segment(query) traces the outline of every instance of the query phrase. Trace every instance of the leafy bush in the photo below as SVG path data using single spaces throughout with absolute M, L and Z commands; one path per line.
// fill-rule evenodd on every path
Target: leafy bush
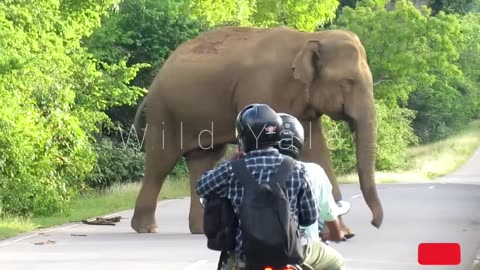
M 140 180 L 144 177 L 144 160 L 145 154 L 141 150 L 141 145 L 133 140 L 124 140 L 120 142 L 104 137 L 94 144 L 94 149 L 97 161 L 95 167 L 92 171 L 86 178 L 86 184 L 91 188 L 99 190 L 110 186 L 115 183 L 121 183 L 136 182 Z M 169 179 L 175 181 L 188 179 L 188 172 L 185 159 L 181 158 L 177 163 L 175 167 L 169 174 Z
M 418 142 L 411 126 L 411 122 L 414 116 L 413 112 L 407 109 L 398 108 L 388 108 L 386 104 L 381 101 L 376 101 L 377 119 L 377 137 L 376 160 L 376 170 L 393 170 L 403 168 L 406 164 L 406 153 L 404 150 L 410 145 Z M 337 174 L 351 173 L 356 170 L 356 159 L 354 139 L 354 135 L 349 129 L 346 123 L 342 122 L 335 122 L 328 118 L 323 118 L 322 121 L 327 142 L 327 146 L 331 152 L 334 168 Z
M 126 67 L 125 62 L 102 64 L 91 57 L 79 44 L 82 38 L 98 25 L 100 17 L 115 1 L 104 1 L 102 5 L 84 0 L 73 2 L 62 2 L 50 0 L 32 3 L 31 1 L 16 1 L 12 3 L 0 3 L 0 112 L 0 206 L 2 213 L 27 216 L 33 215 L 40 216 L 68 212 L 71 198 L 86 188 L 84 181 L 86 175 L 94 168 L 95 156 L 92 148 L 93 134 L 99 130 L 101 124 L 108 124 L 109 120 L 103 111 L 112 106 L 131 103 L 142 94 L 142 89 L 128 86 L 129 82 L 141 66 Z
M 382 171 L 401 169 L 408 165 L 407 158 L 407 154 L 406 150 L 408 146 L 419 143 L 418 138 L 414 135 L 414 130 L 411 124 L 415 116 L 415 112 L 407 108 L 393 107 L 388 107 L 384 101 L 376 101 L 377 117 L 377 133 L 378 139 L 377 152 L 376 169 Z
M 182 15 L 179 10 L 179 4 L 175 1 L 141 0 L 123 0 L 118 6 L 118 12 L 112 13 L 110 17 L 104 19 L 102 26 L 96 29 L 86 40 L 85 45 L 88 49 L 98 60 L 108 63 L 116 63 L 126 58 L 129 65 L 141 64 L 145 67 L 136 74 L 130 84 L 144 88 L 148 88 L 154 77 L 169 55 L 178 45 L 199 33 L 203 29 L 200 23 Z M 139 100 L 135 104 L 114 106 L 107 111 L 108 117 L 123 128 L 131 127 Z M 118 141 L 120 138 L 115 137 Z
M 392 10 L 384 9 L 385 1 L 364 0 L 357 2 L 355 8 L 344 7 L 333 28 L 349 29 L 357 34 L 365 47 L 375 83 L 375 98 L 382 106 L 379 113 L 387 114 L 383 117 L 395 119 L 399 122 L 392 126 L 401 130 L 399 140 L 389 135 L 382 139 L 381 134 L 387 135 L 390 131 L 384 131 L 391 125 L 379 124 L 379 154 L 377 169 L 390 169 L 400 167 L 401 159 L 392 159 L 394 155 L 401 157 L 405 154 L 407 142 L 419 142 L 409 134 L 407 123 L 414 129 L 413 135 L 418 136 L 421 142 L 426 142 L 444 137 L 465 126 L 478 111 L 479 105 L 478 99 L 479 95 L 478 86 L 475 81 L 475 67 L 480 63 L 478 55 L 478 17 L 471 15 L 461 17 L 454 15 L 445 15 L 442 11 L 435 16 L 431 16 L 428 10 L 418 9 L 408 0 L 397 0 Z
M 114 183 L 124 183 L 137 181 L 143 176 L 144 168 L 144 153 L 137 147 L 131 143 L 126 144 L 115 142 L 108 138 L 103 138 L 93 146 L 97 157 L 97 161 L 94 170 L 86 178 L 86 182 L 90 187 L 98 189 L 107 187 Z
M 83 173 L 93 161 L 88 145 L 82 145 L 81 141 L 77 144 L 69 144 L 73 141 L 82 140 L 84 135 L 78 128 L 77 123 L 67 122 L 63 123 L 65 128 L 70 128 L 71 132 L 60 138 L 62 144 L 55 144 L 51 136 L 55 127 L 49 124 L 47 119 L 42 118 L 40 112 L 31 104 L 21 102 L 18 97 L 7 92 L 1 91 L 0 96 L 0 116 L 0 153 L 0 212 L 19 215 L 36 215 L 40 216 L 67 210 L 70 197 L 74 194 L 76 181 L 73 177 L 69 179 L 68 175 Z M 63 155 L 64 147 L 73 147 L 72 155 Z

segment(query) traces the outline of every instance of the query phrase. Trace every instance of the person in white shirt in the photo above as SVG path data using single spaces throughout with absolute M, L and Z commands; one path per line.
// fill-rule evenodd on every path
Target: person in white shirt
M 348 211 L 348 207 L 343 208 L 338 206 L 333 197 L 331 184 L 325 172 L 322 167 L 315 163 L 307 162 L 301 162 L 305 165 L 308 175 L 311 180 L 310 184 L 317 200 L 317 205 L 320 215 L 318 221 L 311 225 L 302 229 L 310 240 L 319 240 L 320 236 L 319 227 L 319 222 L 326 224 L 328 231 L 322 235 L 322 240 L 327 241 L 339 241 L 346 240 L 345 233 L 342 229 L 338 220 L 338 216 L 344 214 Z M 298 119 L 291 115 L 284 113 L 277 113 L 283 119 L 283 130 L 281 133 L 282 139 L 278 148 L 280 153 L 291 157 L 298 160 L 300 152 L 303 147 L 304 141 L 304 129 Z M 338 265 L 339 269 L 343 269 L 344 261 L 343 256 L 337 251 L 325 243 L 317 250 L 311 251 L 315 257 L 314 261 L 327 265 Z
M 317 164 L 312 162 L 303 162 L 304 165 L 311 180 L 312 189 L 317 200 L 319 212 L 320 213 L 319 220 L 315 223 L 305 228 L 306 232 L 314 238 L 321 236 L 323 224 L 327 224 L 328 231 L 323 233 L 323 240 L 331 240 L 340 239 L 345 240 L 345 234 L 341 229 L 337 217 L 346 213 L 349 209 L 349 203 L 342 201 L 339 202 L 340 206 L 336 203 L 332 194 L 332 186 L 323 168 Z M 335 235 L 330 235 L 332 231 Z

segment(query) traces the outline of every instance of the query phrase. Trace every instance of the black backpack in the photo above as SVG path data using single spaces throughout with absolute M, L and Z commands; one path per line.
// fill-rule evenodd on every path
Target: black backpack
M 208 197 L 206 200 L 204 211 L 204 219 L 203 223 L 204 233 L 207 238 L 207 247 L 212 250 L 217 251 L 221 251 L 217 266 L 217 270 L 221 270 L 228 259 L 228 251 L 235 249 L 236 233 L 236 229 L 238 225 L 238 220 L 234 212 L 233 206 L 228 198 L 222 198 L 215 194 Z
M 204 233 L 207 238 L 207 247 L 212 250 L 219 251 L 229 251 L 234 249 L 235 247 L 237 221 L 232 204 L 228 198 L 220 198 L 217 194 L 207 197 L 204 212 L 204 216 L 203 223 Z
M 268 183 L 260 184 L 254 179 L 249 172 L 243 159 L 232 162 L 233 170 L 235 174 L 244 188 L 244 194 L 239 215 L 243 241 L 243 247 L 246 257 L 247 269 L 263 269 L 264 266 L 279 267 L 283 267 L 289 264 L 301 264 L 304 258 L 299 226 L 295 220 L 291 211 L 286 186 L 286 182 L 295 163 L 292 158 L 285 156 L 280 165 L 278 171 Z

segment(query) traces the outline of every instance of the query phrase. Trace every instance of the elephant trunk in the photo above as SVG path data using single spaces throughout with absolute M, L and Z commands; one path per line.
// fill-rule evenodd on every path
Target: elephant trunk
M 375 155 L 376 151 L 375 147 L 376 141 L 376 118 L 374 109 L 373 108 L 361 118 L 355 121 L 356 135 L 356 150 L 357 168 L 361 190 L 364 198 L 373 215 L 371 224 L 377 228 L 381 226 L 383 219 L 383 211 L 381 203 L 377 193 L 375 179 Z

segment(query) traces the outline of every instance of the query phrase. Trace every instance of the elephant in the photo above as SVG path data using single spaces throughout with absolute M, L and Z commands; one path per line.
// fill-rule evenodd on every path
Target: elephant
M 166 177 L 180 158 L 185 157 L 190 180 L 189 230 L 193 234 L 203 234 L 203 210 L 195 190 L 197 180 L 206 171 L 213 168 L 226 152 L 227 145 L 236 143 L 235 119 L 240 110 L 249 104 L 256 103 L 268 104 L 276 111 L 290 114 L 298 118 L 305 129 L 305 146 L 302 151 L 300 160 L 317 163 L 324 168 L 332 184 L 334 197 L 337 201 L 343 199 L 334 172 L 322 127 L 321 115 L 325 115 L 336 121 L 347 121 L 351 131 L 355 133 L 356 159 L 360 186 L 364 199 L 372 214 L 371 224 L 377 228 L 381 226 L 383 219 L 383 208 L 377 192 L 375 180 L 376 130 L 376 116 L 373 91 L 373 79 L 363 44 L 355 33 L 345 30 L 325 30 L 313 32 L 304 32 L 285 26 L 267 28 L 236 26 L 226 26 L 204 32 L 181 44 L 172 52 L 154 78 L 144 99 L 138 107 L 134 120 L 134 125 L 139 137 L 145 135 L 145 172 L 143 182 L 136 200 L 131 226 L 137 233 L 155 233 L 158 229 L 155 217 L 157 198 Z M 140 119 L 144 111 L 145 130 L 141 132 Z

